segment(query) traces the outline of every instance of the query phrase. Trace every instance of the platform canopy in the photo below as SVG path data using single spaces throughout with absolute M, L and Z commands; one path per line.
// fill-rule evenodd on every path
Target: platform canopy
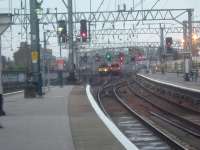
M 6 13 L 1 14 L 0 12 L 0 34 L 1 36 L 12 23 L 12 14 Z

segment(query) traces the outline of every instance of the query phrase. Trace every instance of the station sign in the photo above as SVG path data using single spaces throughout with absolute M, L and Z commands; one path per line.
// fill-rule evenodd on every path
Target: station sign
M 64 69 L 64 58 L 57 58 L 56 62 L 58 70 L 63 71 Z
M 39 56 L 37 51 L 32 51 L 31 55 L 32 59 L 32 63 L 37 63 L 38 62 L 38 58 Z

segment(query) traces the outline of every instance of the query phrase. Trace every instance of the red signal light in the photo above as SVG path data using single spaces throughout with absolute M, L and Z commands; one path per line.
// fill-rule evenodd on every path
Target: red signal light
M 81 36 L 82 42 L 86 42 L 87 40 L 87 32 L 81 32 Z
M 86 32 L 82 32 L 81 35 L 82 38 L 87 38 L 87 33 Z
M 124 61 L 124 57 L 122 56 L 120 56 L 119 61 L 120 61 L 120 65 L 122 65 Z

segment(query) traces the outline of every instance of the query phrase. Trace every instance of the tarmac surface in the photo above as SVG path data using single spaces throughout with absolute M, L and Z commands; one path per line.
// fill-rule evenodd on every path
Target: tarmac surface
M 51 88 L 49 92 L 42 98 L 28 99 L 24 99 L 23 93 L 4 97 L 4 109 L 7 115 L 3 117 L 0 117 L 0 124 L 4 127 L 0 129 L 0 149 L 3 150 L 124 150 L 124 147 L 119 143 L 98 117 L 92 108 L 90 104 L 86 95 L 85 88 L 82 86 L 67 86 L 62 88 L 58 87 Z

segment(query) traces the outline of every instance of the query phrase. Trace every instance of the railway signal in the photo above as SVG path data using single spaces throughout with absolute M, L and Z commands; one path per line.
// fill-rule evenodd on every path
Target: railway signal
M 41 9 L 41 6 L 43 2 L 43 0 L 36 0 L 36 7 L 39 9 Z
M 36 0 L 36 10 L 35 10 L 37 14 L 42 14 L 42 6 L 43 0 Z
M 107 51 L 106 56 L 107 61 L 111 61 L 112 59 L 112 55 L 109 51 L 108 53 Z
M 166 37 L 165 42 L 166 40 L 166 47 L 167 53 L 171 53 L 172 51 L 172 46 L 173 42 L 172 37 Z
M 124 63 L 125 57 L 124 53 L 120 52 L 119 55 L 119 61 L 121 65 Z
M 87 42 L 87 20 L 81 20 L 80 23 L 80 34 L 82 41 L 83 42 Z
M 64 20 L 59 20 L 58 22 L 58 26 L 59 40 L 60 42 L 65 43 L 67 40 L 67 34 L 66 21 Z

